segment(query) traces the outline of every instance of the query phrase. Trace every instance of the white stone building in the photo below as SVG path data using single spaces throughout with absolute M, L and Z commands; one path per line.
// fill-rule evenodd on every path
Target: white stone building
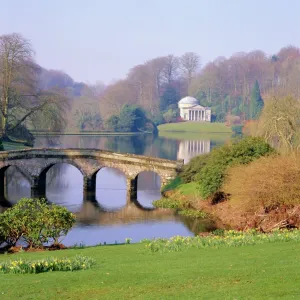
M 207 122 L 211 122 L 211 108 L 209 107 L 204 107 L 200 105 L 198 100 L 192 97 L 188 96 L 183 98 L 178 102 L 178 106 L 180 111 L 180 115 L 182 119 L 188 121 Z

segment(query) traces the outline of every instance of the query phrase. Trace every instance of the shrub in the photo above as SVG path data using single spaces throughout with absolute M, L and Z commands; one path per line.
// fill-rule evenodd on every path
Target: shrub
M 229 169 L 228 174 L 223 189 L 226 193 L 230 194 L 230 200 L 233 206 L 234 205 L 240 206 L 240 209 L 252 212 L 263 209 L 268 211 L 281 205 L 289 206 L 293 206 L 300 203 L 300 154 L 295 154 L 297 155 L 264 157 L 246 166 L 236 166 Z
M 4 213 L 0 215 L 0 236 L 3 236 L 4 241 L 10 246 L 14 246 L 18 241 L 21 238 L 27 243 L 30 248 L 35 247 L 40 247 L 47 243 L 51 242 L 55 244 L 59 242 L 58 240 L 61 235 L 66 235 L 75 222 L 75 216 L 65 208 L 52 204 L 53 205 L 48 205 L 45 199 L 32 199 L 22 198 L 16 205 L 11 208 L 7 209 Z
M 184 209 L 180 211 L 179 210 L 178 214 L 184 216 L 189 217 L 195 219 L 202 218 L 206 218 L 207 216 L 207 214 L 205 212 L 193 209 Z
M 185 199 L 175 199 L 177 200 L 170 198 L 162 198 L 162 199 L 154 201 L 153 204 L 154 207 L 159 208 L 180 209 L 190 208 L 190 206 L 191 206 L 189 201 Z
M 162 192 L 166 192 L 172 190 L 173 190 L 179 186 L 182 182 L 182 180 L 178 175 L 177 177 L 168 182 L 162 189 Z
M 242 135 L 243 133 L 243 125 L 233 125 L 231 128 L 234 134 L 237 135 Z
M 203 155 L 197 156 L 191 159 L 189 163 L 184 166 L 180 174 L 180 177 L 184 183 L 188 183 L 194 181 L 195 179 L 195 175 L 198 174 L 201 169 L 207 164 L 207 160 L 209 156 L 209 154 L 205 154 Z
M 90 267 L 95 264 L 94 260 L 88 257 L 84 256 L 79 256 L 79 255 L 72 258 L 65 258 L 59 259 L 51 257 L 46 259 L 33 261 L 23 260 L 22 259 L 18 260 L 4 262 L 0 264 L 0 273 L 8 273 L 21 274 L 30 273 L 28 274 L 35 273 L 39 273 L 53 271 L 73 271 L 92 268 Z
M 274 149 L 261 138 L 253 137 L 247 137 L 236 143 L 229 145 L 225 145 L 217 149 L 215 149 L 208 155 L 203 167 L 199 171 L 193 178 L 199 182 L 200 193 L 203 198 L 207 198 L 219 191 L 224 181 L 226 169 L 230 166 L 241 164 L 247 164 L 260 157 L 274 153 Z

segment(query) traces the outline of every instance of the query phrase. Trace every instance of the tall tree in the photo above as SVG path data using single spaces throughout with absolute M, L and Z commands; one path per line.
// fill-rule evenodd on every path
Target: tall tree
M 0 104 L 1 126 L 1 135 L 3 139 L 8 138 L 9 134 L 15 133 L 18 128 L 23 128 L 26 121 L 33 125 L 42 120 L 43 124 L 48 123 L 48 125 L 59 127 L 64 125 L 64 120 L 63 118 L 65 109 L 68 103 L 66 97 L 63 97 L 57 90 L 44 92 L 38 88 L 38 75 L 41 68 L 34 62 L 34 52 L 29 41 L 19 34 L 13 34 L 0 36 Z
M 258 81 L 256 80 L 254 85 L 252 89 L 251 95 L 250 106 L 250 115 L 251 119 L 257 119 L 259 116 L 263 108 L 264 104 L 262 97 L 261 97 L 259 85 Z
M 200 59 L 199 55 L 193 52 L 187 52 L 180 57 L 180 66 L 183 72 L 188 84 L 189 85 L 198 68 L 200 63 Z

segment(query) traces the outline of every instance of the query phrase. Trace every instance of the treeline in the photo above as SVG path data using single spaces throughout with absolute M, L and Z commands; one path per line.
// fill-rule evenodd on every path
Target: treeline
M 250 119 L 255 119 L 263 105 L 263 99 L 270 94 L 290 95 L 296 99 L 300 99 L 300 51 L 298 47 L 289 46 L 270 56 L 259 50 L 246 53 L 238 53 L 229 58 L 220 57 L 200 68 L 200 56 L 193 52 L 188 52 L 179 57 L 170 55 L 155 58 L 130 69 L 125 78 L 107 86 L 100 82 L 94 85 L 74 81 L 68 74 L 57 70 L 46 70 L 37 64 L 34 57 L 34 50 L 29 40 L 18 34 L 0 35 L 0 106 L 2 137 L 12 135 L 18 138 L 26 136 L 29 140 L 31 136 L 28 129 L 59 131 L 65 129 L 77 131 L 92 130 L 106 130 L 119 131 L 128 130 L 147 131 L 155 125 L 179 120 L 177 104 L 182 97 L 189 95 L 197 98 L 201 105 L 212 107 L 213 121 L 228 121 L 232 124 L 238 124 Z M 142 115 L 148 120 L 143 126 L 138 121 Z M 128 119 L 133 116 L 133 123 Z
M 156 58 L 134 67 L 130 70 L 126 78 L 107 87 L 100 99 L 101 111 L 108 115 L 118 112 L 124 104 L 130 103 L 142 106 L 156 123 L 173 121 L 177 114 L 171 114 L 169 110 L 176 110 L 179 99 L 187 95 L 193 96 L 200 100 L 201 105 L 212 107 L 213 118 L 218 121 L 234 118 L 237 122 L 254 118 L 257 113 L 253 108 L 251 102 L 267 95 L 280 93 L 293 96 L 299 100 L 300 94 L 300 50 L 296 47 L 290 46 L 281 49 L 278 53 L 270 56 L 259 50 L 246 53 L 238 53 L 229 58 L 220 57 L 209 63 L 199 70 L 200 57 L 195 53 L 187 53 L 180 57 L 176 57 L 172 55 Z

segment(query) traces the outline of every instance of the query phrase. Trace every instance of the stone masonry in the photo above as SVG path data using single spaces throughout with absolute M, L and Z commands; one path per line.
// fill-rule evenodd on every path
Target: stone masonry
M 74 166 L 83 174 L 84 189 L 84 193 L 94 193 L 96 185 L 96 175 L 99 170 L 104 167 L 116 168 L 120 170 L 126 175 L 127 181 L 127 199 L 135 199 L 137 192 L 137 180 L 138 174 L 144 171 L 151 171 L 157 173 L 161 178 L 161 183 L 162 187 L 171 179 L 176 177 L 183 165 L 183 160 L 176 161 L 137 155 L 116 153 L 108 151 L 96 149 L 58 149 L 54 148 L 48 149 L 35 149 L 30 149 L 0 152 L 0 193 L 4 194 L 5 186 L 5 170 L 10 166 L 14 166 L 18 168 L 20 172 L 25 175 L 31 184 L 32 196 L 33 197 L 46 195 L 46 173 L 52 166 L 58 163 L 66 163 Z

